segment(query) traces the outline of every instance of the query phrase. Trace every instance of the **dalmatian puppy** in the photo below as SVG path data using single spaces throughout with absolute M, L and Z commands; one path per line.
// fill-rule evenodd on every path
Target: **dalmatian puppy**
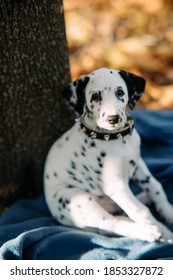
M 101 68 L 87 75 L 83 75 L 73 82 L 64 90 L 63 95 L 69 105 L 73 107 L 78 117 L 78 121 L 60 138 L 54 143 L 49 152 L 46 160 L 44 174 L 44 186 L 46 202 L 54 218 L 62 224 L 68 226 L 95 231 L 110 235 L 121 235 L 148 241 L 173 242 L 173 234 L 169 230 L 153 217 L 148 207 L 141 202 L 132 192 L 129 186 L 129 179 L 135 180 L 143 191 L 147 193 L 151 201 L 154 202 L 156 209 L 163 218 L 169 223 L 173 223 L 173 207 L 168 201 L 161 185 L 151 174 L 140 155 L 140 138 L 134 126 L 134 120 L 128 113 L 128 107 L 133 109 L 143 92 L 145 87 L 145 81 L 143 78 L 122 70 L 114 70 L 105 68 Z M 123 211 L 125 215 L 114 215 L 114 205 L 118 205 Z

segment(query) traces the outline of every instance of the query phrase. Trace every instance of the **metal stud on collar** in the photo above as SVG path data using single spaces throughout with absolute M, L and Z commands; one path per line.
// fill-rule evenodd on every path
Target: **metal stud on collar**
M 84 127 L 79 127 L 78 131 L 79 129 L 79 132 L 86 132 L 86 128 Z
M 117 135 L 117 139 L 122 139 L 123 137 L 121 133 L 118 133 Z
M 133 120 L 128 120 L 128 122 L 130 130 L 130 136 L 132 134 L 133 124 L 134 124 Z
M 105 134 L 104 137 L 105 140 L 108 141 L 110 137 L 110 135 L 109 134 Z
M 98 136 L 97 135 L 93 130 L 90 134 L 91 138 L 94 139 Z

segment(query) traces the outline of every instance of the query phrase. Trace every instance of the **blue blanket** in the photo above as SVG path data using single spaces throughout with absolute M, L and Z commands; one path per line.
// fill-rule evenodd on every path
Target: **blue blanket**
M 18 201 L 7 211 L 0 217 L 0 259 L 16 260 L 23 259 L 86 259 L 90 260 L 125 259 L 173 259 L 173 244 L 166 244 L 150 243 L 131 238 L 121 237 L 107 237 L 97 234 L 76 229 L 65 227 L 59 224 L 51 217 L 44 200 L 44 197 L 41 193 L 40 197 L 32 199 L 23 199 Z M 142 154 L 150 169 L 155 176 L 161 181 L 170 200 L 173 204 L 173 111 L 164 111 L 148 112 L 144 110 L 138 110 L 133 113 L 137 121 L 136 126 L 142 138 Z M 152 207 L 151 210 L 156 217 L 159 218 Z M 167 225 L 167 226 L 173 231 L 173 225 Z

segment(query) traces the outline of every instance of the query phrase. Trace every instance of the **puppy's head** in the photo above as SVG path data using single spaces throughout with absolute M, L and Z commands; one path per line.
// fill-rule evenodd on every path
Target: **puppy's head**
M 114 70 L 105 68 L 101 68 L 87 75 L 83 75 L 69 85 L 63 92 L 63 96 L 67 101 L 69 105 L 71 105 L 79 116 L 85 114 L 86 117 L 94 122 L 98 127 L 105 129 L 112 130 L 118 127 L 123 127 L 127 121 L 126 110 L 127 104 L 132 109 L 134 108 L 136 103 L 139 99 L 143 92 L 145 88 L 145 80 L 141 77 L 135 75 L 123 70 Z

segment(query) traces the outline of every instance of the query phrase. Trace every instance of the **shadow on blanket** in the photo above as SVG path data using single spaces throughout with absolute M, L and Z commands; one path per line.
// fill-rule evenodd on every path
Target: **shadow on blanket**
M 164 244 L 150 243 L 130 238 L 120 237 L 115 238 L 102 236 L 94 233 L 86 232 L 62 226 L 58 224 L 51 216 L 45 204 L 43 194 L 39 198 L 31 199 L 22 199 L 12 206 L 0 219 L 0 259 L 86 259 L 90 260 L 125 259 L 173 259 L 173 244 Z M 137 118 L 136 126 L 142 138 L 142 154 L 150 169 L 155 176 L 162 182 L 171 203 L 173 203 L 173 111 L 163 111 L 149 112 L 142 110 L 137 111 L 132 114 Z M 168 225 L 171 230 L 173 231 L 173 226 Z M 154 209 L 151 209 L 155 215 Z

